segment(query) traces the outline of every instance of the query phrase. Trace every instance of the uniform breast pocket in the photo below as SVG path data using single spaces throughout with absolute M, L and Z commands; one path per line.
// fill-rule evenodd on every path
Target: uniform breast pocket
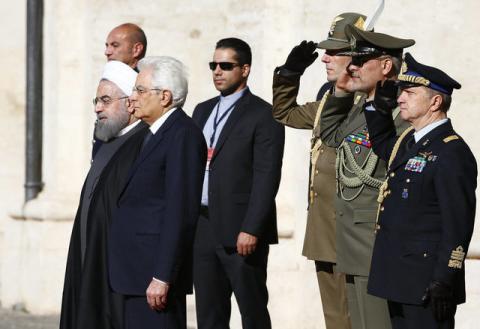
M 370 223 L 374 223 L 376 220 L 377 214 L 377 210 L 375 209 L 368 208 L 364 209 L 355 209 L 354 212 L 354 224 Z
M 420 177 L 418 173 L 414 173 L 404 178 L 400 185 L 399 193 L 401 194 L 401 199 L 407 201 L 413 205 L 421 201 L 422 197 L 422 192 L 423 180 L 421 176 Z
M 405 261 L 413 263 L 420 265 L 427 265 L 436 260 L 437 258 L 436 253 L 437 255 L 438 241 L 422 240 L 408 240 L 403 244 L 402 253 L 402 257 Z

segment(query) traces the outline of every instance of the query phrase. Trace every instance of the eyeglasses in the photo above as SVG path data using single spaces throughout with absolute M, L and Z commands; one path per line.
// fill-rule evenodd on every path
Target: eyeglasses
M 95 106 L 99 103 L 105 106 L 107 106 L 114 102 L 115 101 L 128 98 L 128 96 L 121 97 L 117 98 L 112 98 L 108 96 L 105 95 L 100 97 L 95 97 L 93 100 L 93 105 Z
M 163 89 L 157 88 L 146 88 L 142 86 L 134 86 L 131 93 L 136 92 L 140 95 L 142 95 L 148 92 L 148 91 L 155 90 L 161 91 Z
M 384 55 L 372 54 L 372 55 L 352 56 L 352 59 L 350 65 L 355 65 L 353 66 L 361 67 L 367 62 L 373 59 L 378 60 L 382 60 L 389 57 L 389 56 Z
M 233 70 L 233 68 L 237 66 L 241 66 L 242 65 L 238 63 L 226 62 L 209 62 L 209 66 L 210 70 L 214 71 L 217 67 L 217 65 L 219 65 L 221 70 L 225 71 L 229 71 Z

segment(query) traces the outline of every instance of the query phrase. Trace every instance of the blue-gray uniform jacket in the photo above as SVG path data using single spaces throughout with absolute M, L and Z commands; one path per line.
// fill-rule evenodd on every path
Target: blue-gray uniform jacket
M 465 302 L 465 284 L 464 261 L 473 232 L 476 202 L 475 192 L 477 179 L 477 168 L 476 161 L 469 147 L 453 129 L 450 120 L 429 132 L 416 143 L 409 142 L 413 136 L 413 130 L 405 136 L 387 172 L 388 183 L 380 209 L 368 288 L 369 293 L 392 301 L 411 304 L 422 304 L 422 297 L 430 281 L 435 280 L 447 283 L 453 288 L 455 302 L 459 304 Z M 369 131 L 374 151 L 385 160 L 389 159 L 397 139 L 392 118 L 375 111 L 365 111 Z

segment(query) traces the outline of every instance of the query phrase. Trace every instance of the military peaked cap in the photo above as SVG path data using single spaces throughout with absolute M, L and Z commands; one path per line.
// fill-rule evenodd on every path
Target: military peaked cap
M 454 89 L 460 89 L 461 85 L 455 80 L 439 69 L 419 63 L 416 61 L 410 53 L 406 53 L 404 59 L 401 72 L 397 79 L 399 85 L 404 87 L 415 86 L 424 86 L 429 88 L 446 94 L 451 95 Z
M 317 44 L 317 48 L 329 50 L 337 50 L 346 49 L 350 48 L 349 40 L 345 33 L 345 29 L 346 25 L 350 24 L 355 26 L 360 29 L 364 29 L 364 25 L 366 16 L 356 13 L 342 13 L 334 18 L 331 25 L 330 29 L 328 33 L 327 39 L 322 41 Z
M 403 39 L 394 37 L 386 34 L 361 30 L 353 25 L 347 25 L 345 28 L 345 33 L 349 39 L 351 50 L 350 56 L 380 55 L 387 54 L 397 56 L 402 54 L 404 48 L 410 47 L 416 43 L 413 39 Z

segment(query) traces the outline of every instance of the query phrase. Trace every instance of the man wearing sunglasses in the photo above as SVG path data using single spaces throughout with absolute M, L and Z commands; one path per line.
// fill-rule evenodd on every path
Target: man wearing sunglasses
M 326 40 L 317 44 L 305 41 L 292 49 L 284 65 L 276 68 L 273 79 L 273 114 L 276 119 L 283 124 L 297 129 L 312 129 L 308 211 L 307 224 L 302 255 L 315 261 L 317 276 L 325 322 L 327 329 L 347 329 L 351 327 L 347 303 L 345 275 L 336 270 L 335 223 L 334 199 L 335 193 L 335 149 L 327 146 L 320 141 L 319 134 L 319 119 L 324 102 L 323 98 L 330 94 L 339 76 L 350 62 L 352 58 L 341 53 L 350 50 L 350 45 L 344 31 L 346 25 L 351 23 L 362 27 L 366 17 L 357 13 L 343 13 L 334 18 Z M 296 99 L 298 94 L 301 76 L 305 70 L 318 57 L 317 48 L 326 50 L 321 59 L 325 65 L 328 82 L 321 88 L 318 101 L 298 105 Z
M 266 283 L 269 244 L 278 243 L 275 198 L 280 180 L 284 141 L 284 128 L 272 118 L 271 105 L 250 92 L 247 82 L 251 66 L 251 51 L 248 44 L 236 37 L 218 40 L 210 67 L 214 85 L 220 95 L 197 105 L 192 117 L 202 129 L 208 148 L 208 156 L 204 179 L 200 216 L 197 227 L 194 250 L 194 280 L 198 329 L 229 328 L 232 292 L 234 293 L 241 313 L 243 328 L 272 328 L 267 306 L 268 294 Z
M 346 25 L 345 32 L 350 41 L 352 61 L 337 81 L 334 94 L 326 100 L 320 119 L 320 136 L 323 142 L 329 146 L 337 148 L 336 164 L 337 178 L 337 190 L 335 204 L 337 223 L 337 262 L 338 270 L 346 274 L 347 292 L 352 328 L 386 329 L 391 327 L 387 303 L 382 299 L 367 294 L 366 290 L 374 241 L 375 223 L 378 205 L 377 200 L 379 189 L 385 178 L 386 164 L 373 153 L 362 107 L 366 99 L 374 99 L 376 82 L 395 78 L 400 71 L 403 49 L 414 44 L 413 40 L 396 38 L 385 34 L 366 31 L 352 25 Z M 394 114 L 398 132 L 407 127 L 398 115 L 398 110 Z M 357 92 L 365 94 L 362 98 Z
M 109 61 L 105 66 L 93 103 L 98 122 L 95 128 L 95 136 L 104 142 L 92 163 L 83 187 L 71 237 L 66 269 L 61 315 L 60 328 L 65 329 L 96 328 L 122 328 L 123 318 L 121 309 L 122 298 L 118 295 L 111 292 L 109 286 L 106 252 L 107 247 L 106 236 L 111 206 L 115 203 L 108 199 L 114 197 L 115 193 L 110 193 L 106 199 L 103 194 L 106 189 L 104 185 L 99 183 L 101 177 L 110 172 L 109 166 L 116 162 L 125 162 L 125 158 L 117 159 L 117 152 L 145 129 L 145 125 L 130 114 L 127 110 L 127 98 L 132 92 L 137 74 L 130 66 L 118 61 Z M 108 191 L 113 192 L 112 186 Z

